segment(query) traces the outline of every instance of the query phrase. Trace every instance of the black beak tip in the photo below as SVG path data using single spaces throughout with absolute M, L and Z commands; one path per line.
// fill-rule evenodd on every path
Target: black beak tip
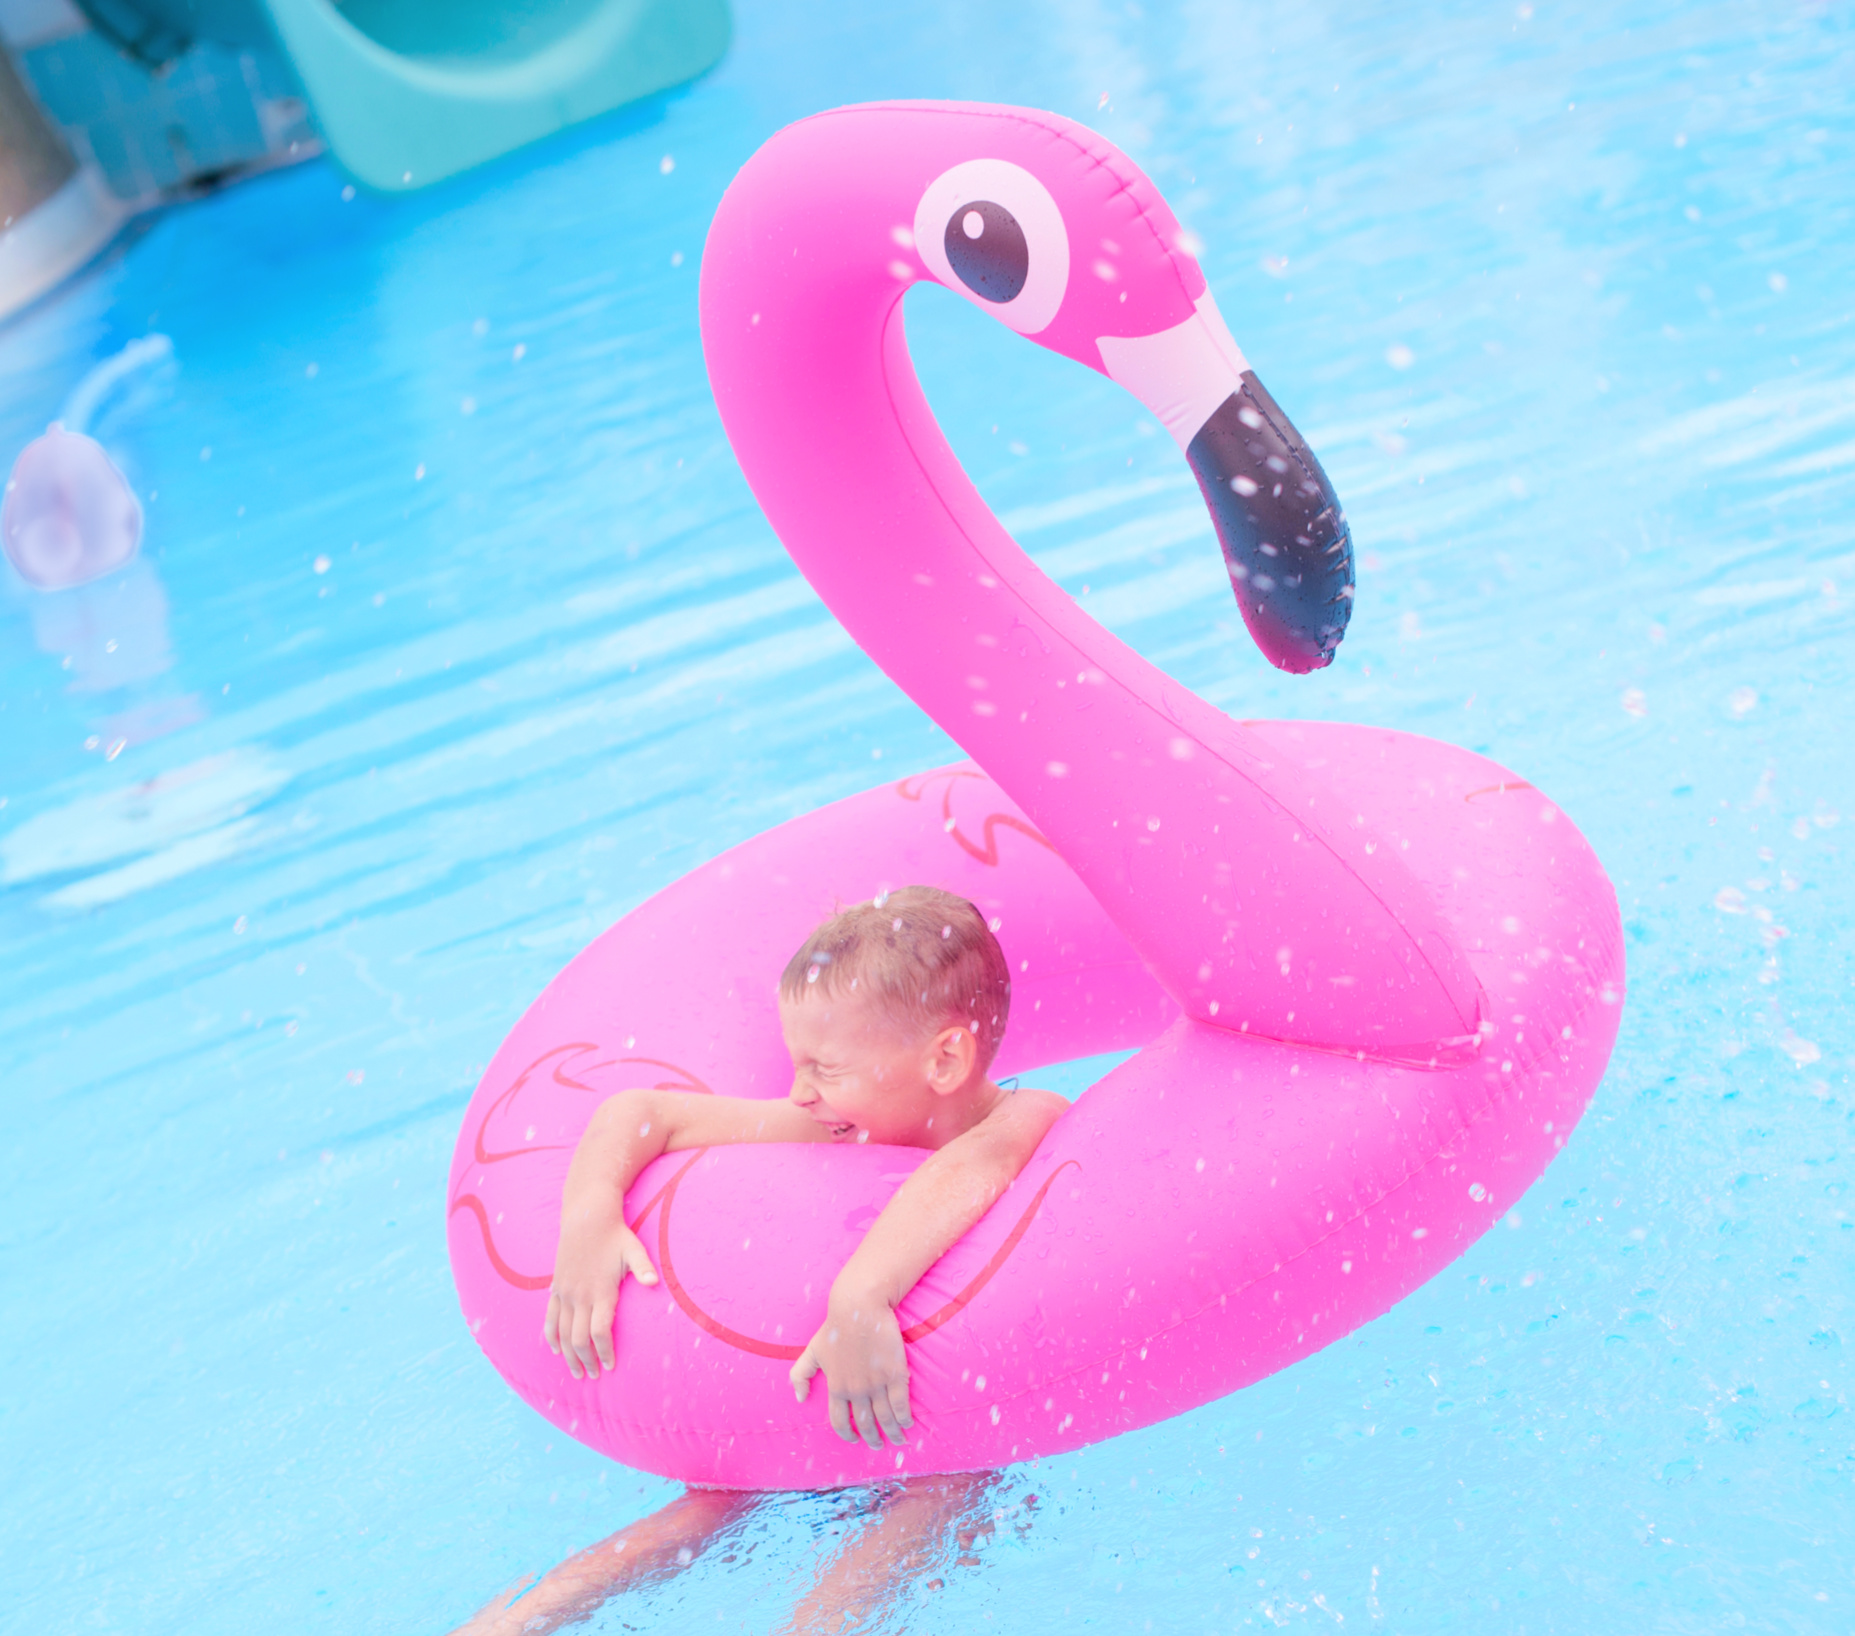
M 1333 650 L 1324 650 L 1311 655 L 1296 653 L 1271 658 L 1276 667 L 1290 674 L 1308 674 L 1331 665 L 1334 655 Z
M 1241 611 L 1257 645 L 1274 666 L 1292 674 L 1305 674 L 1330 665 L 1351 613 L 1354 579 L 1350 534 L 1331 484 L 1310 449 L 1251 372 L 1244 372 L 1239 387 L 1208 419 L 1186 450 L 1213 519 Z
M 1312 634 L 1280 617 L 1279 610 L 1243 597 L 1239 590 L 1239 602 L 1252 635 L 1262 653 L 1275 668 L 1290 674 L 1307 674 L 1331 666 L 1345 631 L 1344 612 L 1350 611 L 1350 597 L 1344 598 L 1342 616 L 1337 623 L 1329 619 Z

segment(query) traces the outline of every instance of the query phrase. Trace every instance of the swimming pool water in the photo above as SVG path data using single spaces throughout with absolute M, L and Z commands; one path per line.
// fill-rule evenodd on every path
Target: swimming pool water
M 957 449 L 1018 538 L 1108 626 L 1233 713 L 1345 717 L 1438 735 L 1497 757 L 1561 801 L 1614 872 L 1628 928 L 1631 988 L 1616 1058 L 1586 1120 L 1505 1224 L 1389 1315 L 1280 1376 L 1172 1423 L 1008 1475 L 981 1562 L 871 1628 L 1163 1631 L 1847 1632 L 1855 1623 L 1855 1348 L 1850 844 L 1855 838 L 1855 116 L 1855 33 L 1828 4 L 1096 4 L 865 9 L 744 0 L 730 57 L 702 84 L 409 201 L 355 199 L 318 163 L 153 219 L 98 270 L 0 332 L 0 445 L 9 460 L 100 361 L 151 330 L 172 337 L 174 360 L 125 382 L 94 425 L 147 498 L 147 550 L 132 572 L 60 598 L 0 594 L 0 1052 L 9 1125 L 0 1248 L 0 1629 L 441 1632 L 507 1582 L 602 1536 L 673 1492 L 558 1437 L 502 1387 L 459 1321 L 444 1254 L 444 1170 L 474 1076 L 540 986 L 595 932 L 698 861 L 782 818 L 957 752 L 851 645 L 785 558 L 738 475 L 708 396 L 695 321 L 696 264 L 718 193 L 766 134 L 812 109 L 872 96 L 951 95 L 1052 106 L 1098 126 L 1146 166 L 1193 231 L 1237 338 L 1333 475 L 1361 551 L 1358 609 L 1337 664 L 1311 679 L 1273 673 L 1244 639 L 1200 501 L 1171 443 L 1111 384 L 1024 345 L 937 290 L 908 298 L 916 362 Z M 755 1553 L 599 1615 L 591 1629 L 768 1629 L 836 1511 L 798 1497 L 754 1524 Z

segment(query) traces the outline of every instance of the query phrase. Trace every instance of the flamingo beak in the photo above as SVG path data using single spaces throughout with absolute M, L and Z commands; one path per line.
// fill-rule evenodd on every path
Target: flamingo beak
M 1097 342 L 1108 375 L 1151 408 L 1182 448 L 1206 499 L 1247 628 L 1266 657 L 1280 669 L 1301 674 L 1330 664 L 1350 617 L 1355 580 L 1349 531 L 1331 484 L 1311 450 L 1250 369 L 1207 291 L 1191 317 L 1171 329 L 1143 337 L 1102 337 Z

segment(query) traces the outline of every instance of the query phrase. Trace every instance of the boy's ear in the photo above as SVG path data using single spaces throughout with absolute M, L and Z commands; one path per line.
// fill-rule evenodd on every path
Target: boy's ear
M 965 1084 L 971 1075 L 977 1057 L 977 1040 L 970 1030 L 962 1025 L 952 1025 L 939 1032 L 931 1042 L 930 1075 L 933 1089 L 940 1094 L 951 1094 Z

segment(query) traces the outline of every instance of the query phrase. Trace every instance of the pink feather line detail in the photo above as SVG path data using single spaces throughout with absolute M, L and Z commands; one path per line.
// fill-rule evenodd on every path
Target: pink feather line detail
M 715 1320 L 694 1302 L 675 1273 L 669 1235 L 672 1202 L 679 1183 L 708 1149 L 701 1149 L 673 1176 L 659 1195 L 663 1205 L 659 1218 L 659 1267 L 666 1286 L 682 1311 L 706 1333 L 740 1350 L 759 1356 L 788 1361 L 797 1359 L 805 1349 L 801 1346 L 767 1342 L 743 1334 Z M 935 1312 L 901 1332 L 904 1343 L 918 1341 L 955 1318 L 993 1278 L 1023 1238 L 1049 1190 L 1063 1170 L 1080 1163 L 1070 1159 L 1057 1167 L 1033 1196 L 1010 1233 L 984 1267 L 956 1295 Z
M 506 1107 L 544 1062 L 567 1053 L 589 1053 L 598 1048 L 587 1042 L 575 1042 L 551 1048 L 530 1062 L 486 1110 L 473 1142 L 477 1162 L 487 1165 L 532 1153 L 562 1150 L 567 1144 L 526 1145 L 515 1150 L 487 1152 L 482 1141 L 489 1118 Z M 496 1247 L 486 1208 L 474 1194 L 463 1194 L 453 1201 L 449 1213 L 454 1215 L 459 1209 L 469 1209 L 479 1220 L 487 1256 L 498 1275 L 515 1288 L 537 1291 L 551 1287 L 551 1275 L 529 1275 L 512 1268 Z M 701 1094 L 713 1094 L 710 1087 L 695 1075 L 668 1060 L 629 1055 L 594 1065 L 602 1067 L 628 1063 L 641 1063 L 667 1070 L 678 1077 L 651 1087 L 662 1090 L 686 1090 Z M 592 1092 L 596 1089 L 564 1074 L 561 1063 L 556 1063 L 550 1078 L 563 1087 Z M 646 1202 L 631 1225 L 636 1232 L 665 1193 L 669 1183 Z
M 918 802 L 925 796 L 927 783 L 935 777 L 945 777 L 947 782 L 942 801 L 942 815 L 948 834 L 962 849 L 979 862 L 989 867 L 997 867 L 1000 860 L 994 831 L 1001 826 L 1012 829 L 1050 850 L 1054 850 L 1052 843 L 1030 824 L 1010 814 L 989 813 L 983 821 L 983 847 L 977 846 L 962 833 L 950 807 L 954 782 L 962 778 L 982 778 L 978 772 L 956 769 L 902 780 L 894 788 L 905 801 Z

